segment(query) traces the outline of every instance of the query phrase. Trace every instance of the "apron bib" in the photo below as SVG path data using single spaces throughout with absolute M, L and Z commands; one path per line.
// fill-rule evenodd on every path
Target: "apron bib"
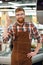
M 28 29 L 27 31 L 23 32 L 25 31 L 17 32 L 16 34 L 16 38 L 14 42 L 13 40 L 13 48 L 11 58 L 11 65 L 32 65 L 31 58 L 30 59 L 27 57 L 27 53 L 30 53 L 31 51 L 31 42 L 29 38 L 29 34 Z

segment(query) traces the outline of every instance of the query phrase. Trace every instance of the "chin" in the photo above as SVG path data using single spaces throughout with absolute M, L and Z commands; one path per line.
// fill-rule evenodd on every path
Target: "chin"
M 25 21 L 23 20 L 18 20 L 19 23 L 23 23 Z
M 23 21 L 19 21 L 19 23 L 23 23 Z

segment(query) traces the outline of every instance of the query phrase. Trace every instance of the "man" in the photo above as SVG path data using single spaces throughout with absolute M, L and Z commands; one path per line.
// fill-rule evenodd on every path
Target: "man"
M 10 37 L 14 38 L 12 40 L 13 48 L 11 56 L 11 65 L 32 65 L 32 61 L 31 58 L 37 54 L 41 46 L 41 39 L 37 29 L 32 23 L 32 22 L 27 23 L 26 21 L 25 23 L 25 13 L 24 9 L 20 8 L 18 8 L 15 10 L 15 14 L 17 21 L 12 27 L 13 28 L 7 31 L 7 30 L 6 28 L 3 36 L 5 41 L 7 41 Z M 37 43 L 38 43 L 36 48 L 35 49 L 33 53 L 31 50 L 31 45 L 32 37 L 33 35 L 36 40 L 37 38 Z M 5 33 L 6 33 L 6 34 L 5 35 Z

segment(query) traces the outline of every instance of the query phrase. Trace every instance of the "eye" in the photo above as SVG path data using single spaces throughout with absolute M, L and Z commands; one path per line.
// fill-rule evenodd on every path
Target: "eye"
M 24 15 L 24 13 L 20 14 L 23 15 Z
M 19 16 L 21 14 L 16 14 L 16 16 Z
M 20 13 L 20 14 L 16 14 L 16 16 L 20 16 L 21 15 L 21 16 L 25 14 L 24 13 Z

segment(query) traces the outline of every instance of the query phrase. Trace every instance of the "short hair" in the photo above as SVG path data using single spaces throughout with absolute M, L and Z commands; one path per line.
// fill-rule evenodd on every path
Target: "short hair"
M 15 13 L 21 11 L 25 12 L 23 8 L 20 7 L 16 9 L 15 12 Z

